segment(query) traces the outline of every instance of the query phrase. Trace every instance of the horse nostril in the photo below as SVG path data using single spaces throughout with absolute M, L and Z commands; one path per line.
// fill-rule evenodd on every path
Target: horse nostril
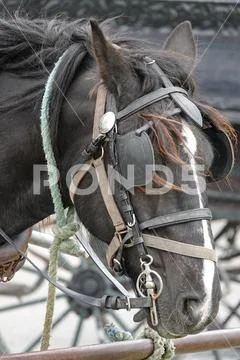
M 190 322 L 197 324 L 201 319 L 203 314 L 202 311 L 202 302 L 199 300 L 201 299 L 193 298 L 187 298 L 183 300 L 183 307 L 182 311 L 184 315 L 188 318 Z

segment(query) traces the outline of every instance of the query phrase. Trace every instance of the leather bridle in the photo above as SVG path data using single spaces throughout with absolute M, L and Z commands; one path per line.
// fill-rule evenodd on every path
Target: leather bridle
M 113 168 L 120 172 L 118 158 L 122 155 L 117 153 L 115 146 L 118 122 L 128 117 L 150 105 L 169 97 L 178 107 L 168 112 L 168 116 L 182 112 L 196 124 L 201 127 L 202 123 L 201 113 L 195 104 L 188 99 L 186 90 L 175 87 L 155 62 L 145 57 L 146 64 L 151 64 L 160 76 L 165 86 L 146 95 L 134 101 L 118 113 L 114 96 L 107 91 L 103 84 L 98 89 L 93 128 L 93 140 L 85 149 L 82 155 L 87 166 L 81 166 L 73 176 L 70 188 L 70 195 L 73 202 L 75 192 L 81 181 L 91 167 L 95 168 L 102 196 L 107 210 L 115 229 L 114 236 L 108 247 L 106 255 L 109 266 L 117 273 L 123 273 L 122 258 L 123 248 L 138 247 L 142 267 L 142 271 L 138 278 L 136 286 L 140 295 L 146 295 L 152 299 L 152 305 L 150 312 L 153 325 L 158 323 L 155 304 L 155 300 L 161 294 L 162 282 L 160 275 L 151 270 L 152 257 L 148 255 L 147 248 L 149 247 L 196 258 L 205 259 L 216 262 L 216 254 L 214 249 L 184 243 L 153 235 L 146 234 L 142 231 L 200 220 L 208 220 L 212 218 L 210 208 L 199 208 L 182 211 L 153 218 L 142 223 L 138 222 L 127 190 L 120 184 L 116 194 L 112 194 L 105 168 L 104 159 L 104 151 L 101 152 L 101 156 L 96 158 L 96 155 L 103 146 L 108 146 L 108 152 Z M 146 280 L 147 275 L 149 281 L 153 284 L 150 290 Z M 97 260 L 95 254 L 93 260 Z M 146 269 L 149 269 L 146 277 Z M 141 282 L 141 288 L 138 287 Z M 147 256 L 148 260 L 144 261 Z

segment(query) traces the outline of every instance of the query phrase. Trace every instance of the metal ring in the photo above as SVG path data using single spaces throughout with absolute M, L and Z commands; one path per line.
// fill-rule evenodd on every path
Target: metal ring
M 156 271 L 152 270 L 149 271 L 150 274 L 154 274 L 157 278 L 160 286 L 156 294 L 154 294 L 154 299 L 157 299 L 160 295 L 163 289 L 163 282 L 161 277 Z M 145 271 L 144 269 L 139 275 L 136 282 L 136 287 L 138 292 L 140 296 L 145 297 L 147 296 L 142 292 L 142 290 L 140 288 L 140 284 L 141 276 L 147 273 Z M 153 279 L 154 285 L 157 287 L 156 281 L 155 283 Z
M 149 262 L 147 262 L 143 260 L 142 259 L 141 257 L 140 260 L 141 266 L 146 264 L 147 265 L 151 265 L 153 261 L 153 257 L 151 255 L 147 254 L 144 256 L 147 258 L 149 258 Z

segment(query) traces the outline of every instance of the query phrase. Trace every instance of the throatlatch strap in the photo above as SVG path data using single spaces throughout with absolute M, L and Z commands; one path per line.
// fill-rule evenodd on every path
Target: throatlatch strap
M 92 160 L 89 161 L 89 162 L 82 165 L 77 171 L 72 178 L 71 185 L 70 183 L 69 190 L 69 194 L 72 202 L 74 203 L 74 195 L 77 194 L 77 188 L 83 178 L 92 167 Z
M 215 250 L 213 249 L 207 248 L 200 246 L 174 241 L 166 238 L 145 234 L 143 234 L 144 241 L 146 246 L 178 254 L 191 257 L 209 260 L 216 262 L 217 261 L 216 254 Z

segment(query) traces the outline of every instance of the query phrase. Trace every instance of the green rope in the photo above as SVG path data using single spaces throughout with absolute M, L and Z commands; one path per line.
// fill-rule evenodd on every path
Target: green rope
M 151 339 L 153 342 L 154 347 L 154 351 L 152 355 L 151 356 L 146 359 L 148 360 L 172 360 L 175 355 L 175 347 L 173 341 L 169 339 L 166 339 L 160 336 L 157 332 L 150 328 L 145 328 L 144 330 L 143 337 Z
M 50 256 L 48 273 L 50 278 L 55 282 L 57 281 L 57 270 L 58 258 L 61 245 L 62 241 L 66 242 L 65 247 L 67 246 L 66 240 L 72 236 L 78 231 L 79 227 L 78 223 L 70 222 L 55 231 L 55 235 L 54 240 L 50 248 Z M 49 346 L 50 342 L 53 315 L 54 311 L 55 300 L 56 290 L 55 286 L 49 283 L 48 288 L 48 296 L 46 310 L 43 333 L 41 343 L 41 350 L 47 350 Z M 70 243 L 70 248 L 73 246 L 71 241 Z M 68 248 L 68 253 L 70 250 Z
M 59 227 L 65 226 L 66 222 L 62 200 L 60 191 L 58 183 L 58 172 L 57 165 L 54 154 L 51 142 L 50 130 L 49 126 L 50 112 L 50 102 L 53 88 L 56 83 L 55 78 L 60 66 L 62 61 L 68 54 L 68 50 L 66 50 L 56 63 L 52 71 L 49 76 L 45 86 L 45 90 L 42 101 L 41 108 L 41 113 L 40 117 L 41 123 L 41 133 L 43 145 L 45 156 L 47 162 L 49 181 L 50 190 L 54 206 L 54 210 L 56 215 L 56 222 Z
M 105 333 L 112 342 L 119 341 L 132 340 L 134 339 L 130 332 L 122 331 L 121 331 L 112 323 L 110 324 L 106 324 L 104 327 L 104 329 Z
M 148 360 L 172 360 L 175 355 L 175 349 L 174 344 L 172 340 L 163 338 L 155 331 L 149 328 L 145 328 L 142 337 L 152 339 L 154 347 L 154 351 L 152 355 L 146 359 Z M 111 341 L 117 341 L 134 340 L 133 336 L 128 332 L 119 330 L 113 323 L 105 325 L 104 330 L 106 334 Z
M 60 252 L 78 257 L 84 256 L 85 258 L 86 254 L 86 253 L 81 246 L 80 243 L 75 240 L 75 239 L 70 238 L 68 239 L 63 239 L 60 245 Z
M 73 244 L 73 239 L 68 245 L 68 239 L 78 231 L 78 224 L 74 222 L 73 214 L 67 219 L 65 216 L 61 195 L 58 182 L 58 171 L 53 149 L 52 147 L 49 124 L 50 114 L 50 104 L 53 88 L 56 83 L 55 78 L 62 61 L 68 54 L 68 50 L 66 50 L 56 63 L 47 81 L 41 107 L 41 132 L 44 152 L 47 163 L 50 190 L 56 216 L 56 221 L 58 229 L 55 233 L 55 237 L 50 249 L 50 256 L 48 274 L 51 280 L 55 282 L 57 281 L 57 273 L 59 252 L 62 245 L 69 252 L 74 250 L 74 251 L 82 254 L 77 243 Z M 48 289 L 48 296 L 46 310 L 43 333 L 41 344 L 41 350 L 47 350 L 49 346 L 52 326 L 52 321 L 53 317 L 56 292 L 56 287 L 49 282 Z

